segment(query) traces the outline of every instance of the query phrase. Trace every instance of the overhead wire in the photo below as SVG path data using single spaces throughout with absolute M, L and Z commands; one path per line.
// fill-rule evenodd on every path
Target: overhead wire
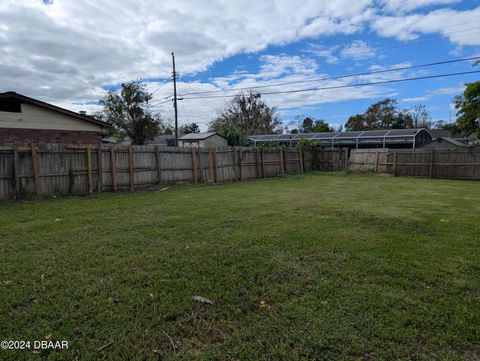
M 301 84 L 320 81 L 344 79 L 344 78 L 357 77 L 369 75 L 373 75 L 387 73 L 421 68 L 456 63 L 480 59 L 480 56 L 457 59 L 440 61 L 429 63 L 399 67 L 374 71 L 327 77 L 323 77 L 308 79 L 294 81 L 269 84 L 254 86 L 248 86 L 235 88 L 205 91 L 186 93 L 181 94 L 182 97 L 194 94 L 195 95 L 212 94 L 221 93 L 236 92 L 246 90 L 269 88 L 288 85 Z
M 264 92 L 260 95 L 286 94 L 291 93 L 297 93 L 315 91 L 328 90 L 357 87 L 375 85 L 393 83 L 405 82 L 410 81 L 430 79 L 463 75 L 466 75 L 480 73 L 480 71 L 465 71 L 467 72 L 462 72 L 442 74 L 433 75 L 416 77 L 407 78 L 395 79 L 373 82 L 359 83 L 355 84 L 343 85 L 324 87 L 308 88 L 304 89 L 297 89 L 281 91 L 271 92 Z M 209 96 L 202 97 L 208 99 L 219 98 L 232 98 L 237 95 L 221 95 L 217 96 Z M 200 99 L 201 97 L 185 97 L 184 100 Z

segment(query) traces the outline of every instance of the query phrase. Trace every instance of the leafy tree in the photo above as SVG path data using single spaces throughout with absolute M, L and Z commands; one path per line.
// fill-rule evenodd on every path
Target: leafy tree
M 200 130 L 199 125 L 194 122 L 186 124 L 185 124 L 179 127 L 179 134 L 184 135 L 194 133 L 200 133 Z
M 279 147 L 281 146 L 279 142 L 267 142 L 263 143 L 259 143 L 258 146 L 262 148 L 272 148 Z
M 299 126 L 299 132 L 302 133 L 312 133 L 329 132 L 333 132 L 333 128 L 330 127 L 326 121 L 322 120 L 314 120 L 313 118 L 309 117 L 305 117 L 301 122 Z
M 354 116 L 350 116 L 345 126 L 346 129 L 350 131 L 362 131 L 367 130 L 369 129 L 367 125 L 366 126 L 365 118 L 364 114 L 358 114 Z
M 314 120 L 310 117 L 305 117 L 300 123 L 299 128 L 299 132 L 302 133 L 310 133 L 313 131 L 314 125 Z
M 396 107 L 397 100 L 388 98 L 370 105 L 365 113 L 356 115 L 349 118 L 345 126 L 347 130 L 353 131 L 383 129 L 396 129 L 413 128 L 413 120 L 408 111 L 401 111 Z
M 296 145 L 297 148 L 304 148 L 302 149 L 309 148 L 313 148 L 320 145 L 321 143 L 320 141 L 311 139 L 301 139 Z
M 313 132 L 317 133 L 326 132 L 333 132 L 334 130 L 333 128 L 329 126 L 329 125 L 326 121 L 322 120 L 317 120 L 315 121 L 315 125 L 313 131 Z
M 429 129 L 432 127 L 433 123 L 432 123 L 430 114 L 427 109 L 425 105 L 421 104 L 420 105 L 416 105 L 409 110 L 408 113 L 411 117 L 413 122 L 413 126 L 416 128 L 424 128 Z
M 454 102 L 455 107 L 457 110 L 457 119 L 453 129 L 458 133 L 464 132 L 466 136 L 474 135 L 480 138 L 480 80 L 475 82 L 466 84 L 466 88 L 463 94 L 455 97 Z
M 251 91 L 246 95 L 243 93 L 236 95 L 233 100 L 229 103 L 216 119 L 210 123 L 210 129 L 221 133 L 220 129 L 224 128 L 225 124 L 229 124 L 245 135 L 254 134 L 268 134 L 280 131 L 280 121 L 278 118 L 275 107 L 268 106 L 261 98 L 261 94 Z
M 112 90 L 108 91 L 105 97 L 98 102 L 103 106 L 103 114 L 102 119 L 104 119 L 112 125 L 112 135 L 122 138 L 129 137 L 134 145 L 144 145 L 146 140 L 152 140 L 155 136 L 159 134 L 162 122 L 158 114 L 152 114 L 148 106 L 148 102 L 152 99 L 152 95 L 146 91 L 145 86 L 137 81 L 122 84 L 119 92 Z
M 390 127 L 388 128 L 395 129 L 399 129 L 414 128 L 414 122 L 412 116 L 408 110 L 404 110 L 398 112 L 396 117 L 393 120 Z
M 227 139 L 229 146 L 246 146 L 250 143 L 247 137 L 237 126 L 233 124 L 228 122 L 222 123 L 214 130 Z

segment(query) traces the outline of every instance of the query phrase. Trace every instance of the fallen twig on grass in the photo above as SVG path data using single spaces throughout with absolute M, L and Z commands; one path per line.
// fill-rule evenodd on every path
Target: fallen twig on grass
M 159 330 L 166 335 L 170 342 L 173 348 L 173 351 L 176 357 L 176 347 L 174 343 L 172 338 L 162 329 Z
M 98 353 L 99 352 L 106 348 L 114 343 L 114 341 L 112 340 L 110 341 L 104 345 L 98 348 L 97 349 Z

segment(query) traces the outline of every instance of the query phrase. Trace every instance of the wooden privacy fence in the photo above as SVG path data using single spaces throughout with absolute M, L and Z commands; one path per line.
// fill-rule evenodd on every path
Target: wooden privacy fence
M 480 150 L 424 151 L 420 150 L 359 149 L 350 151 L 345 149 L 247 148 L 211 149 L 156 146 L 90 146 L 51 144 L 41 145 L 0 147 L 0 199 L 19 199 L 30 195 L 81 194 L 96 192 L 143 189 L 157 184 L 186 183 L 217 183 L 269 177 L 285 173 L 301 173 L 314 170 L 329 171 L 368 171 L 406 176 L 480 180 Z
M 156 146 L 130 146 L 126 147 L 106 146 L 92 146 L 49 144 L 39 144 L 26 147 L 0 147 L 0 199 L 18 199 L 33 195 L 41 196 L 60 194 L 81 194 L 97 192 L 127 190 L 131 191 L 159 184 L 184 183 L 217 183 L 275 176 L 284 173 L 301 173 L 317 168 L 316 159 L 321 158 L 316 151 L 291 148 L 243 148 L 211 149 Z
M 352 150 L 350 155 L 349 164 L 349 170 L 360 171 L 371 171 L 379 173 L 389 173 L 399 176 L 405 176 L 452 179 L 480 180 L 480 148 L 449 150 L 415 150 L 375 149 L 366 149 Z
M 403 151 L 389 152 L 386 157 L 387 171 L 393 173 L 398 176 L 407 176 L 437 178 L 452 179 L 480 180 L 480 148 L 475 149 L 455 150 L 418 150 L 414 152 L 410 151 Z

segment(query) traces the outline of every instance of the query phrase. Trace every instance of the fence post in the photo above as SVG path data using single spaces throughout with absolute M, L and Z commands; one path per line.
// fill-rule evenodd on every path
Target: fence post
M 299 149 L 297 153 L 298 153 L 299 161 L 300 172 L 303 173 L 304 173 L 303 163 L 302 150 L 303 149 Z
M 157 145 L 155 148 L 155 157 L 157 176 L 157 183 L 160 184 L 161 182 L 161 176 L 160 159 L 160 155 L 159 148 Z
M 375 165 L 375 173 L 378 173 L 379 159 L 379 152 L 377 148 L 376 152 Z
M 102 148 L 100 144 L 97 149 L 98 163 L 98 184 L 97 191 L 100 192 L 102 191 L 103 181 L 103 174 L 102 153 Z
M 344 156 L 345 156 L 344 162 L 345 164 L 345 172 L 348 172 L 349 159 L 348 154 L 349 156 L 349 152 L 348 148 L 345 148 Z
M 265 177 L 265 173 L 264 156 L 264 150 L 263 148 L 260 150 L 261 168 L 262 177 Z
M 397 172 L 397 153 L 394 149 L 393 156 L 393 175 L 396 176 Z
M 110 150 L 111 156 L 111 171 L 112 183 L 112 187 L 113 191 L 117 192 L 117 186 L 116 169 L 116 165 L 115 148 L 112 147 Z
M 17 145 L 13 145 L 13 161 L 14 181 L 14 187 L 15 185 L 14 195 L 15 199 L 18 199 L 20 195 L 20 187 L 19 166 L 19 161 L 18 150 Z
M 213 152 L 210 150 L 208 153 L 210 177 L 210 180 L 213 184 L 214 182 L 214 178 L 213 161 Z
M 88 186 L 88 192 L 91 193 L 93 192 L 93 183 L 92 166 L 92 162 L 91 147 L 89 146 L 88 145 L 86 150 L 87 158 L 87 166 Z
M 256 177 L 259 178 L 260 176 L 260 152 L 259 148 L 256 148 Z
M 433 177 L 433 173 L 434 157 L 434 151 L 432 148 L 430 155 L 429 173 L 429 178 L 431 178 Z
M 233 156 L 233 177 L 232 182 L 233 180 L 238 181 L 238 176 L 237 159 L 237 152 L 235 148 L 236 147 L 231 148 L 233 149 L 232 158 Z
M 134 182 L 134 162 L 133 149 L 132 145 L 129 145 L 128 150 L 128 157 L 129 175 L 130 191 L 134 191 L 135 187 Z
M 217 152 L 215 148 L 212 154 L 213 160 L 214 182 L 215 183 L 219 182 L 218 181 L 217 166 L 216 162 L 217 158 Z
M 240 149 L 239 152 L 239 180 L 242 180 L 243 178 L 243 149 Z
M 40 188 L 40 181 L 39 177 L 38 166 L 37 153 L 35 144 L 32 143 L 31 146 L 32 169 L 34 180 L 35 195 L 39 196 L 41 191 Z
M 306 166 L 305 149 L 302 148 L 301 152 L 302 158 L 302 169 L 303 173 L 307 172 L 308 171 Z
M 192 147 L 192 153 L 191 151 L 192 159 L 192 174 L 193 182 L 196 183 L 197 183 L 197 171 L 196 158 L 196 154 L 195 149 L 196 148 Z
M 281 173 L 284 174 L 285 172 L 285 167 L 283 153 L 283 147 L 279 148 L 279 160 Z

